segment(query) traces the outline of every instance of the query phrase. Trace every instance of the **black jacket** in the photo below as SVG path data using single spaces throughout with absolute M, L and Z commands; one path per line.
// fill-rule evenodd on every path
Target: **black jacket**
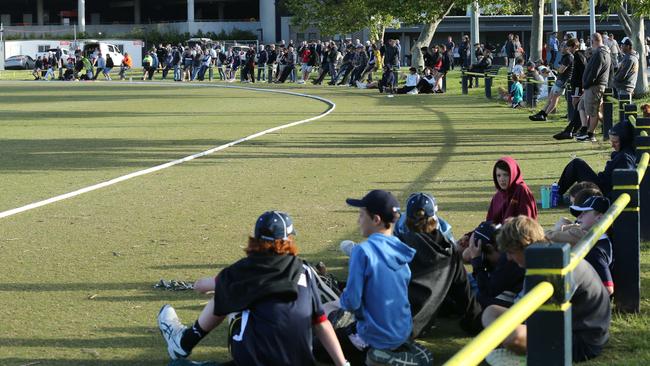
M 587 62 L 585 54 L 583 50 L 579 50 L 573 53 L 574 57 L 573 70 L 571 77 L 570 83 L 573 89 L 574 90 L 578 89 L 582 89 L 582 78 Z
M 472 333 L 480 329 L 480 320 L 481 308 L 471 291 L 460 253 L 456 250 L 455 245 L 437 230 L 432 233 L 422 233 L 410 232 L 400 235 L 399 239 L 416 250 L 416 255 L 410 263 L 411 277 L 408 290 L 408 294 L 413 320 L 413 334 L 417 337 L 432 326 L 441 307 L 452 309 L 454 313 L 461 315 L 461 327 Z
M 300 258 L 289 255 L 271 255 L 254 254 L 242 259 L 221 271 L 215 280 L 215 296 L 214 315 L 223 316 L 230 313 L 247 309 L 255 302 L 271 296 L 280 296 L 289 300 L 296 300 L 298 292 L 297 284 L 303 269 L 303 263 Z
M 482 307 L 486 307 L 495 303 L 495 298 L 505 291 L 518 293 L 522 290 L 525 274 L 525 270 L 520 267 L 515 263 L 508 260 L 506 254 L 502 253 L 496 266 L 493 269 L 482 256 L 472 259 L 473 275 L 477 283 L 479 293 L 478 300 Z
M 615 135 L 620 137 L 621 147 L 619 151 L 615 151 L 611 153 L 610 160 L 606 162 L 604 170 L 598 174 L 598 182 L 594 182 L 602 189 L 604 196 L 609 196 L 612 190 L 612 181 L 613 171 L 617 169 L 636 169 L 636 154 L 634 144 L 635 128 L 629 121 L 625 121 L 616 124 L 610 131 L 610 135 Z

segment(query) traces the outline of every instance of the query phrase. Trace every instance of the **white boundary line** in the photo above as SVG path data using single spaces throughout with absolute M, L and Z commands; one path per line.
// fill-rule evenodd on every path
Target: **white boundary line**
M 199 86 L 240 89 L 264 92 L 284 94 L 314 99 L 325 103 L 329 106 L 326 111 L 314 117 L 290 123 L 264 130 L 242 138 L 189 156 L 125 175 L 106 181 L 47 199 L 9 210 L 0 213 L 0 218 L 4 218 L 70 198 L 106 187 L 134 178 L 162 170 L 177 165 L 208 155 L 273 132 L 317 120 L 328 115 L 336 108 L 336 104 L 332 101 L 322 97 L 300 93 L 283 90 L 263 89 L 240 86 L 228 86 L 205 84 L 180 84 Z M 149 83 L 138 82 L 137 85 L 147 84 L 152 85 L 164 85 L 167 83 Z

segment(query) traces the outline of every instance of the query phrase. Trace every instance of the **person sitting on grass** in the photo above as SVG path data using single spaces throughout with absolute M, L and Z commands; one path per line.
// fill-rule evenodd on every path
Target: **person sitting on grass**
M 556 223 L 552 229 L 545 230 L 545 236 L 550 242 L 561 243 L 568 243 L 574 245 L 581 239 L 583 238 L 586 232 L 576 220 L 571 220 L 565 217 L 561 217 Z M 595 196 L 602 197 L 602 193 L 598 187 L 598 186 L 591 182 L 580 182 L 571 187 L 568 193 L 572 205 L 581 205 L 589 198 Z
M 438 208 L 435 198 L 425 193 L 414 193 L 407 199 L 406 220 L 407 231 L 396 236 L 404 243 L 416 250 L 414 258 L 409 264 L 411 272 L 411 278 L 408 288 L 408 295 L 413 321 L 413 337 L 422 337 L 432 328 L 439 313 L 452 313 L 461 317 L 460 322 L 461 328 L 470 333 L 475 333 L 481 330 L 480 317 L 482 309 L 472 293 L 467 274 L 462 262 L 462 256 L 450 238 L 440 229 L 439 220 L 437 214 Z
M 575 182 L 587 181 L 595 183 L 607 198 L 610 194 L 612 189 L 612 176 L 615 169 L 636 169 L 636 155 L 634 143 L 635 133 L 635 127 L 628 121 L 622 121 L 613 126 L 609 133 L 611 146 L 614 149 L 602 172 L 596 173 L 584 160 L 577 158 L 570 161 L 565 167 L 558 182 L 560 195 L 564 195 Z
M 504 252 L 499 251 L 496 241 L 496 235 L 501 225 L 495 225 L 489 221 L 485 221 L 478 226 L 470 236 L 469 245 L 466 251 L 470 260 L 472 267 L 471 281 L 479 304 L 484 308 L 494 304 L 508 307 L 512 305 L 517 295 L 523 288 L 525 271 L 514 262 L 510 261 Z
M 120 80 L 124 80 L 126 77 L 126 72 L 132 68 L 133 64 L 133 63 L 132 59 L 128 53 L 125 53 L 122 62 L 120 66 L 120 73 L 119 71 Z
M 409 69 L 409 73 L 406 78 L 406 82 L 404 87 L 397 89 L 396 94 L 417 94 L 417 85 L 420 80 L 420 76 L 417 74 L 417 70 L 414 66 Z
M 523 105 L 523 86 L 519 81 L 520 77 L 515 74 L 511 74 L 511 79 L 513 82 L 509 91 L 507 91 L 501 87 L 499 89 L 499 93 L 502 99 L 508 103 L 509 103 L 512 108 L 517 108 Z
M 513 109 L 523 106 L 523 86 L 519 81 L 520 77 L 514 74 L 513 73 L 512 78 L 513 83 L 510 92 L 510 97 L 509 101 Z
M 571 299 L 572 341 L 572 362 L 580 362 L 595 358 L 602 353 L 603 346 L 608 342 L 611 317 L 610 297 L 605 288 L 601 283 L 595 270 L 587 261 L 581 260 L 572 272 L 575 289 Z M 525 248 L 535 243 L 545 242 L 543 228 L 534 220 L 525 216 L 518 216 L 505 223 L 497 235 L 497 241 L 501 250 L 507 253 L 508 257 L 521 267 L 526 268 Z M 523 324 L 518 326 L 502 343 L 503 348 L 496 349 L 485 358 L 490 365 L 522 364 L 525 360 L 525 356 L 527 349 L 527 326 Z M 508 310 L 495 304 L 485 309 L 482 318 L 483 325 L 487 327 Z
M 496 190 L 491 202 L 485 219 L 496 225 L 504 223 L 507 218 L 523 215 L 536 219 L 538 215 L 537 208 L 534 196 L 525 182 L 519 166 L 515 159 L 511 157 L 503 157 L 495 163 L 493 170 L 493 180 Z M 458 241 L 458 245 L 465 250 L 463 257 L 467 263 L 472 259 L 466 249 L 469 244 L 469 240 L 472 232 L 466 234 Z
M 411 272 L 408 265 L 413 259 L 416 251 L 392 235 L 394 224 L 399 216 L 399 203 L 391 193 L 381 190 L 372 190 L 361 199 L 347 199 L 346 204 L 359 209 L 358 223 L 362 234 L 367 240 L 353 247 L 350 258 L 348 276 L 346 286 L 340 297 L 340 309 L 353 313 L 357 321 L 344 328 L 337 330 L 337 335 L 347 359 L 354 365 L 378 364 L 383 365 L 403 364 L 408 359 L 416 358 L 418 365 L 432 364 L 432 357 L 429 351 L 409 341 L 413 331 L 411 312 L 408 295 L 408 287 L 411 276 Z
M 253 236 L 249 238 L 245 251 L 247 256 L 221 271 L 216 277 L 203 278 L 195 283 L 195 290 L 202 293 L 214 291 L 214 296 L 204 308 L 196 321 L 189 328 L 183 325 L 171 305 L 165 304 L 158 314 L 158 324 L 162 335 L 166 342 L 169 356 L 173 359 L 187 358 L 198 343 L 230 314 L 238 314 L 230 317 L 229 336 L 229 348 L 233 361 L 227 365 L 315 365 L 312 353 L 312 330 L 321 342 L 336 365 L 347 365 L 333 329 L 323 310 L 315 280 L 302 260 L 298 257 L 292 220 L 285 212 L 269 211 L 262 214 L 256 221 Z
M 584 259 L 591 264 L 598 274 L 604 286 L 611 296 L 614 292 L 614 284 L 611 273 L 612 259 L 612 244 L 607 234 L 603 234 L 599 239 L 594 247 L 590 251 Z M 580 229 L 587 233 L 593 226 L 599 222 L 610 207 L 610 202 L 607 198 L 600 196 L 593 196 L 586 199 L 583 203 L 570 206 L 571 213 L 577 218 L 577 222 L 580 226 Z
M 424 69 L 424 73 L 418 82 L 417 87 L 418 93 L 426 94 L 435 93 L 442 93 L 442 80 L 443 74 L 433 69 L 427 67 Z

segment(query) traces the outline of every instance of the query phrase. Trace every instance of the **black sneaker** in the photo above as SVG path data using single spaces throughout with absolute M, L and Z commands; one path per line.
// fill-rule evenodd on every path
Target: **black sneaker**
M 584 138 L 586 135 L 587 137 L 587 132 L 586 128 L 582 128 L 573 136 L 577 139 Z
M 553 136 L 554 139 L 559 140 L 573 139 L 573 135 L 572 133 L 567 131 L 563 131 L 554 135 Z
M 596 139 L 593 133 L 587 133 L 587 134 L 579 136 L 576 137 L 576 140 L 582 142 L 596 142 Z
M 539 114 L 535 115 L 529 116 L 529 119 L 532 121 L 547 121 L 547 119 L 545 115 L 541 114 Z

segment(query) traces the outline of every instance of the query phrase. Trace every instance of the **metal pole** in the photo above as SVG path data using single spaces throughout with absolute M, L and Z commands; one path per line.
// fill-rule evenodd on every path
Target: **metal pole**
M 78 0 L 78 9 L 77 13 L 79 29 L 80 32 L 83 33 L 85 32 L 85 22 L 86 24 L 85 17 L 85 0 Z
M 595 0 L 590 0 L 589 2 L 589 6 L 590 22 L 589 20 L 590 28 L 590 35 L 593 35 L 596 31 L 596 23 L 595 4 Z
M 471 63 L 473 63 L 475 59 L 475 49 L 474 44 L 480 43 L 479 38 L 480 38 L 479 31 L 479 9 L 477 1 L 473 1 L 471 5 L 471 22 L 470 20 L 471 32 Z
M 554 32 L 558 32 L 558 21 L 557 4 L 557 0 L 552 0 L 552 4 L 553 22 L 553 30 Z

